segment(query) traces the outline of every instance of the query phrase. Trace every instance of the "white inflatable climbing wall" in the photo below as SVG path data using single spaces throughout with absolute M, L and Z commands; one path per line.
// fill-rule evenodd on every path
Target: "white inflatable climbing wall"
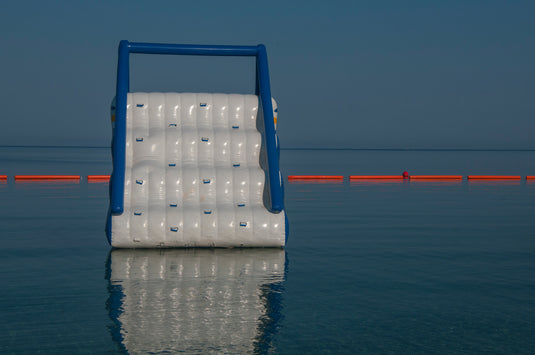
M 127 93 L 126 132 L 124 172 L 124 202 L 122 214 L 111 214 L 110 233 L 111 246 L 123 248 L 184 247 L 284 247 L 286 236 L 285 212 L 272 213 L 267 209 L 269 194 L 265 189 L 265 150 L 261 132 L 263 128 L 262 115 L 258 115 L 259 100 L 256 95 L 185 93 Z

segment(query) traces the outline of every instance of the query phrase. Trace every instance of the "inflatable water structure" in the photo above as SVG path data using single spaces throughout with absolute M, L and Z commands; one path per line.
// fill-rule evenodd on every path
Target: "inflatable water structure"
M 279 168 L 279 145 L 276 133 L 276 120 L 277 106 L 271 95 L 266 49 L 263 45 L 253 46 L 217 46 L 140 43 L 121 41 L 119 47 L 116 97 L 112 146 L 113 172 L 110 181 L 110 205 L 106 229 L 108 240 L 113 247 L 123 248 L 214 247 L 281 247 L 285 245 L 288 233 L 288 225 L 284 208 L 282 179 Z M 129 93 L 129 53 L 211 56 L 251 56 L 256 58 L 256 95 L 198 93 Z

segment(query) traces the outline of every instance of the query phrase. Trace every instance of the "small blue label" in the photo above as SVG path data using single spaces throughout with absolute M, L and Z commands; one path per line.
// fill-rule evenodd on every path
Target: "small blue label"
M 207 103 L 200 103 L 200 107 L 206 107 L 207 105 Z
M 247 225 L 247 223 L 245 222 L 240 222 L 240 226 L 242 227 L 246 227 Z
M 143 107 L 145 105 L 143 104 L 138 104 L 135 106 L 139 107 Z

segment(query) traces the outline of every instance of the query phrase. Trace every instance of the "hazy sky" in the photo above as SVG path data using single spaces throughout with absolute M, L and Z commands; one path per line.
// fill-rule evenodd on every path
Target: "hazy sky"
M 535 148 L 535 20 L 535 1 L 472 1 L 468 0 L 426 1 L 373 0 L 369 1 L 251 1 L 71 1 L 12 1 L 2 4 L 0 14 L 2 128 L 0 132 L 0 145 L 76 145 L 107 146 L 110 141 L 109 106 L 115 92 L 117 49 L 120 40 L 169 43 L 253 45 L 263 43 L 267 46 L 273 95 L 279 103 L 279 133 L 282 147 L 421 148 Z M 252 58 L 183 57 L 146 55 L 131 55 L 132 91 L 191 91 L 252 93 L 254 85 L 254 63 Z

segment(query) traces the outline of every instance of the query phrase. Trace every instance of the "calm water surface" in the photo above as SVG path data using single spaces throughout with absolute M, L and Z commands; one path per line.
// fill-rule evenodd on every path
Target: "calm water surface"
M 408 182 L 307 184 L 286 182 L 286 206 L 291 225 L 289 243 L 285 250 L 174 250 L 158 251 L 110 250 L 103 231 L 108 201 L 108 183 L 15 183 L 11 177 L 16 174 L 110 174 L 109 150 L 96 148 L 0 148 L 0 175 L 10 176 L 7 182 L 0 182 L 0 289 L 0 353 L 235 353 L 316 354 L 370 353 L 395 354 L 468 353 L 530 354 L 535 347 L 535 182 Z M 405 169 L 412 174 L 490 174 L 535 175 L 535 151 L 370 151 L 282 150 L 281 157 L 282 174 L 401 174 Z

